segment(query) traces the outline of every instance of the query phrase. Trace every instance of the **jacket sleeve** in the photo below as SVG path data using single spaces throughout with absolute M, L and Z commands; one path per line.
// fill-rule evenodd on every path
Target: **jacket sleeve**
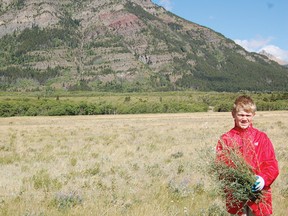
M 268 187 L 272 184 L 279 174 L 279 171 L 278 162 L 276 158 L 274 149 L 273 145 L 267 136 L 266 133 L 263 137 L 261 148 L 261 152 L 259 155 L 259 166 L 260 173 L 258 173 L 265 181 L 265 186 Z

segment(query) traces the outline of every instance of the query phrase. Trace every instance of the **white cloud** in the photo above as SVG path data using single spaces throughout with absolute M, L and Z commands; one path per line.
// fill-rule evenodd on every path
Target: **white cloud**
M 269 43 L 272 39 L 270 38 L 266 39 L 260 38 L 256 38 L 258 39 L 242 40 L 237 39 L 233 40 L 236 41 L 234 42 L 241 46 L 245 49 L 250 52 L 256 52 L 262 48 L 263 47 L 269 44 Z
M 272 45 L 266 45 L 268 46 L 264 46 L 261 50 L 265 50 L 266 52 L 271 54 L 277 58 L 282 60 L 286 62 L 288 62 L 288 51 L 284 50 L 283 50 L 280 48 L 276 46 Z
M 172 9 L 172 4 L 171 0 L 160 0 L 159 3 L 159 5 L 163 6 L 166 10 L 171 11 Z
M 272 38 L 268 38 L 264 39 L 259 37 L 259 38 L 247 40 L 243 40 L 235 39 L 234 42 L 241 46 L 245 49 L 250 52 L 259 52 L 263 50 L 264 50 L 268 53 L 269 53 L 283 61 L 288 62 L 288 51 L 282 49 L 274 45 L 270 44 Z

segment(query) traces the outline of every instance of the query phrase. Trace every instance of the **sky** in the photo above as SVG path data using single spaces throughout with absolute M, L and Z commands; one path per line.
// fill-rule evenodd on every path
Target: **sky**
M 244 48 L 250 52 L 257 52 L 264 50 L 269 53 L 282 60 L 288 62 L 288 0 L 152 0 L 152 2 L 163 7 L 167 10 L 187 20 L 209 28 L 224 35 L 225 37 L 233 40 Z

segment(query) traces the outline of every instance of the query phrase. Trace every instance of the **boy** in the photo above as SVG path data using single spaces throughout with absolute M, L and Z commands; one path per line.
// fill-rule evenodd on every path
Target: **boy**
M 256 106 L 251 97 L 243 95 L 236 98 L 233 108 L 232 113 L 235 125 L 231 130 L 221 136 L 216 147 L 217 157 L 219 161 L 223 160 L 223 149 L 228 148 L 237 148 L 244 159 L 252 168 L 253 173 L 255 173 L 255 184 L 250 186 L 253 192 L 258 192 L 262 191 L 263 197 L 261 200 L 236 201 L 233 197 L 233 194 L 226 193 L 226 206 L 229 213 L 233 215 L 244 215 L 267 216 L 272 214 L 272 204 L 271 185 L 277 177 L 279 173 L 278 163 L 276 159 L 274 149 L 272 143 L 265 133 L 253 127 L 252 123 L 256 110 Z

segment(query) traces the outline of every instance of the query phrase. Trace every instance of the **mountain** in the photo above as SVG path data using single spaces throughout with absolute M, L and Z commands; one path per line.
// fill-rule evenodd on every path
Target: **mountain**
M 5 91 L 34 91 L 47 89 L 83 90 L 106 91 L 147 91 L 184 90 L 188 89 L 208 91 L 237 91 L 241 90 L 260 91 L 288 91 L 288 69 L 280 65 L 263 55 L 248 52 L 223 35 L 208 28 L 186 20 L 171 13 L 147 0 L 63 0 L 59 1 L 51 0 L 3 0 L 0 4 L 0 90 Z
M 262 50 L 258 53 L 265 56 L 269 58 L 269 59 L 274 61 L 281 65 L 288 65 L 288 62 L 282 60 L 276 57 L 272 54 L 266 51 L 266 50 Z

